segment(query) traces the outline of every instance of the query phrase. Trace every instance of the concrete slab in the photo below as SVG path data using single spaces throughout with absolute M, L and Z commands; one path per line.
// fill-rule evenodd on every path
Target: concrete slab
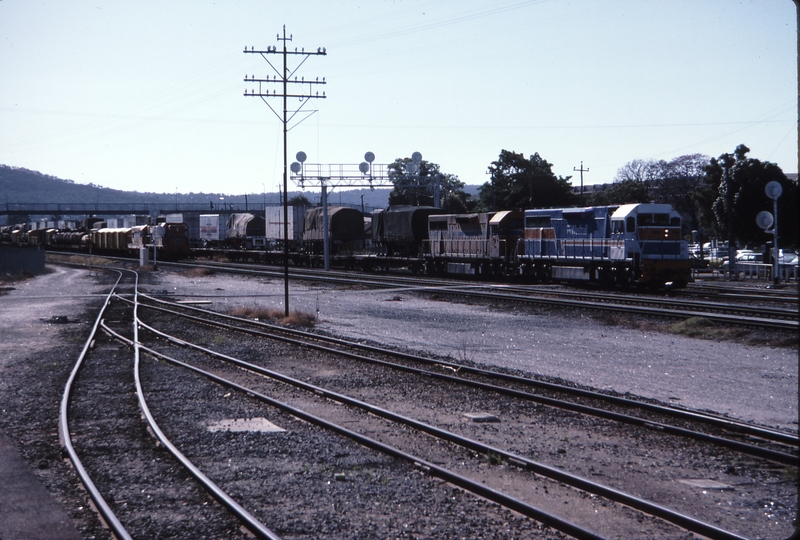
M 465 413 L 462 415 L 474 422 L 501 422 L 500 418 L 490 413 Z
M 284 432 L 285 430 L 266 419 L 262 417 L 249 418 L 227 419 L 208 425 L 208 430 L 212 432 L 222 431 L 241 432 Z
M 709 479 L 682 479 L 678 481 L 680 482 L 700 489 L 709 490 L 730 490 L 734 489 L 732 486 Z

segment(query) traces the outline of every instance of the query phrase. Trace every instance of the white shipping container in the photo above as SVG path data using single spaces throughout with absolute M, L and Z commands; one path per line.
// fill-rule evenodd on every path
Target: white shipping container
M 283 240 L 284 236 L 283 206 L 274 206 L 272 207 L 267 207 L 265 212 L 266 228 L 266 238 L 269 240 Z M 288 216 L 288 228 L 290 240 L 299 241 L 302 239 L 305 207 L 299 206 L 288 206 L 287 210 Z
M 115 218 L 110 218 L 106 219 L 106 227 L 109 228 L 118 228 L 120 227 L 119 220 Z
M 204 242 L 218 242 L 225 238 L 220 236 L 225 231 L 220 229 L 220 215 L 216 214 L 201 214 L 200 216 L 199 239 Z

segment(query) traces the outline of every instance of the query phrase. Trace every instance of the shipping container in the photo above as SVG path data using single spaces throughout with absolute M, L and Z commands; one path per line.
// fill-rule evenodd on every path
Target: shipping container
M 268 241 L 275 242 L 283 240 L 284 236 L 283 206 L 275 206 L 273 207 L 267 207 L 265 212 L 266 226 L 266 237 Z M 306 208 L 302 206 L 287 206 L 288 220 L 288 233 L 290 241 L 294 242 L 298 242 L 302 240 L 303 232 L 303 222 Z
M 225 237 L 226 230 L 225 226 L 220 227 L 221 217 L 219 214 L 201 214 L 199 217 L 199 238 L 201 245 L 210 246 L 219 244 Z M 227 220 L 223 217 L 221 222 L 225 224 Z

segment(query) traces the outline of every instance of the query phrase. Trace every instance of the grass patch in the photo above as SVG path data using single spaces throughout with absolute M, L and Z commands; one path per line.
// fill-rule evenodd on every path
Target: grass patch
M 189 277 L 201 277 L 208 276 L 216 274 L 215 270 L 208 268 L 196 267 L 182 272 L 182 275 Z
M 714 322 L 704 317 L 693 317 L 673 324 L 668 327 L 668 331 L 675 334 L 684 335 L 690 337 L 704 337 L 717 335 L 719 332 Z
M 229 312 L 230 315 L 242 318 L 264 321 L 274 322 L 280 324 L 313 327 L 316 321 L 315 316 L 309 313 L 299 312 L 290 313 L 286 318 L 284 310 L 252 307 L 240 307 Z
M 798 479 L 798 468 L 793 466 L 786 466 L 783 472 L 783 479 L 788 482 L 796 483 Z
M 506 463 L 506 459 L 504 456 L 497 454 L 493 452 L 489 452 L 483 456 L 484 461 L 491 466 L 498 465 L 502 465 Z

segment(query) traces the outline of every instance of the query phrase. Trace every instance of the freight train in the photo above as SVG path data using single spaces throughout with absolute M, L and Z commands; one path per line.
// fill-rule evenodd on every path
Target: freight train
M 373 241 L 378 249 L 376 254 L 362 256 L 358 262 L 367 270 L 405 266 L 412 271 L 438 275 L 461 274 L 490 277 L 517 276 L 527 281 L 583 281 L 609 286 L 649 285 L 683 287 L 691 280 L 691 268 L 686 241 L 682 240 L 680 215 L 668 204 L 631 204 L 618 206 L 542 209 L 464 214 L 443 214 L 439 210 L 414 207 L 390 208 L 378 216 Z M 425 216 L 427 228 L 413 227 L 420 214 Z
M 686 241 L 682 239 L 680 215 L 668 204 L 629 204 L 618 206 L 516 210 L 485 213 L 448 214 L 431 207 L 391 206 L 368 217 L 353 208 L 333 206 L 328 208 L 329 257 L 331 265 L 373 271 L 400 269 L 428 275 L 467 275 L 495 279 L 514 277 L 528 281 L 577 281 L 624 287 L 636 285 L 683 287 L 691 280 L 691 266 Z M 219 256 L 281 264 L 288 241 L 291 261 L 294 265 L 321 266 L 324 250 L 324 215 L 321 208 L 290 208 L 289 239 L 284 239 L 282 209 L 269 209 L 265 219 L 251 214 L 201 215 L 200 232 L 214 228 L 214 241 L 204 240 L 201 248 L 190 250 L 184 224 L 164 224 L 160 258 Z M 106 229 L 95 225 L 89 230 L 76 232 L 58 231 L 40 232 L 0 229 L 0 238 L 11 243 L 51 246 L 72 245 L 84 249 L 90 244 L 104 252 L 131 252 L 152 241 L 152 229 Z
M 154 242 L 158 258 L 164 260 L 177 260 L 189 257 L 190 253 L 187 226 L 182 223 L 162 223 L 155 225 L 139 225 L 128 227 L 106 227 L 106 222 L 96 218 L 88 218 L 78 222 L 71 223 L 69 228 L 40 227 L 35 223 L 16 224 L 0 227 L 0 242 L 14 245 L 47 248 L 66 251 L 87 252 L 118 256 L 138 255 L 140 249 L 152 250 Z

